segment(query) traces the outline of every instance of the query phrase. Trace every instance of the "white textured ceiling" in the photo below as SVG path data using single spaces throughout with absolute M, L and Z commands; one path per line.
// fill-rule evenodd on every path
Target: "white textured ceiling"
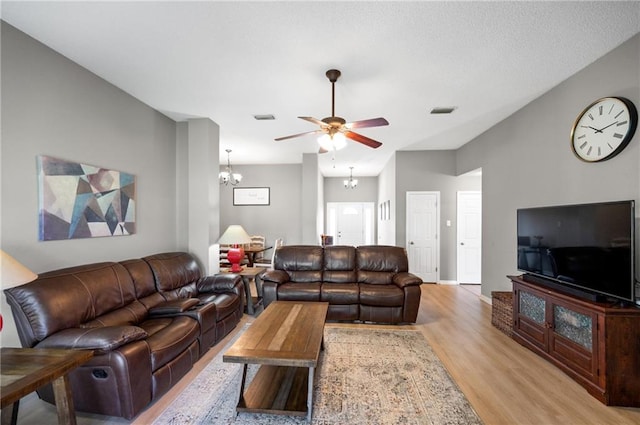
M 273 138 L 315 129 L 314 125 L 295 117 L 309 115 L 320 119 L 331 114 L 331 86 L 324 73 L 332 67 L 343 71 L 336 85 L 336 115 L 351 121 L 383 116 L 391 123 L 386 127 L 360 129 L 361 133 L 384 143 L 377 151 L 352 142 L 335 155 L 321 155 L 320 166 L 325 176 L 345 176 L 354 165 L 354 176 L 377 175 L 395 150 L 456 149 L 640 31 L 640 3 L 635 1 L 615 2 L 432 2 L 300 2 L 16 2 L 2 1 L 1 18 L 156 109 L 177 120 L 193 117 L 208 117 L 221 126 L 221 162 L 227 158 L 224 149 L 232 149 L 232 164 L 301 163 L 303 153 L 318 152 L 314 136 L 275 142 Z M 430 109 L 441 106 L 456 106 L 452 115 L 429 115 Z M 254 114 L 275 114 L 276 121 L 254 121 Z

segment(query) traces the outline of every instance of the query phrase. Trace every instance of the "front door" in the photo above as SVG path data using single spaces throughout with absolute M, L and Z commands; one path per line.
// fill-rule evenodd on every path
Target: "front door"
M 335 242 L 336 245 L 345 245 L 358 246 L 364 244 L 364 217 L 362 204 L 354 203 L 341 203 L 338 205 L 337 218 L 337 239 Z
M 440 192 L 407 192 L 407 250 L 409 262 L 409 271 L 417 275 L 425 282 L 439 282 L 439 242 L 438 238 L 439 222 L 439 204 Z
M 353 246 L 368 245 L 372 244 L 374 239 L 374 203 L 331 202 L 327 204 L 327 234 L 333 237 L 333 244 L 338 245 L 349 245 Z

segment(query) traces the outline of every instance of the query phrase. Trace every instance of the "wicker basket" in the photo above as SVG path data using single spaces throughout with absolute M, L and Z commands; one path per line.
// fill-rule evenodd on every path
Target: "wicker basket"
M 512 305 L 513 296 L 513 292 L 508 292 L 492 291 L 492 325 L 511 338 L 513 331 L 513 303 Z

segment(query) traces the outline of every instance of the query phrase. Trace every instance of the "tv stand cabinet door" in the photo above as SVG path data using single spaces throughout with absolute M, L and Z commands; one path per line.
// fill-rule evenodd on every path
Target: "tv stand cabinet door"
M 548 339 L 547 301 L 545 295 L 535 290 L 524 287 L 516 282 L 514 282 L 514 335 L 519 342 L 532 346 L 541 351 L 547 352 Z
M 598 315 L 592 311 L 585 310 L 569 302 L 562 301 L 549 296 L 549 305 L 551 320 L 551 331 L 549 337 L 549 354 L 555 358 L 575 372 L 594 384 L 598 384 Z

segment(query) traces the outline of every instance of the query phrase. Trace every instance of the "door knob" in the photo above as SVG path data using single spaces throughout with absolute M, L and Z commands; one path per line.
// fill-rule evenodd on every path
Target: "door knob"
M 464 242 L 461 242 L 460 245 L 464 245 Z
M 414 245 L 414 242 L 412 241 L 411 240 L 410 245 Z

